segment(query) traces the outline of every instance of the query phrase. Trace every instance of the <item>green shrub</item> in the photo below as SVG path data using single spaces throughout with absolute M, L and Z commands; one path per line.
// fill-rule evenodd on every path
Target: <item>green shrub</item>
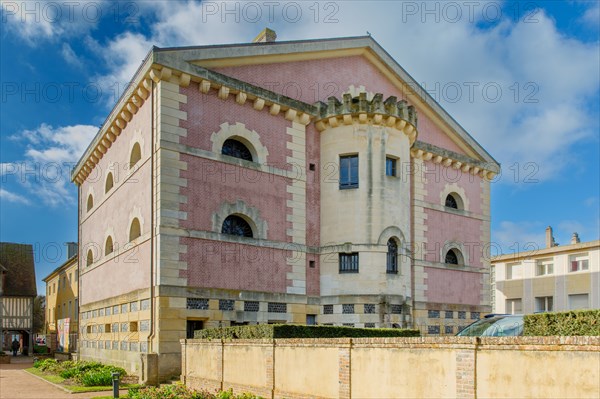
M 96 370 L 89 370 L 80 375 L 79 379 L 84 386 L 108 386 L 112 384 L 112 374 L 110 370 L 106 368 Z
M 54 359 L 47 359 L 33 363 L 35 367 L 42 371 L 57 374 L 66 379 L 72 379 L 87 386 L 112 385 L 112 372 L 119 373 L 120 377 L 126 375 L 126 371 L 122 368 L 91 361 L 68 361 L 58 362 Z M 108 375 L 108 383 L 106 376 Z
M 182 385 L 177 384 L 173 385 L 166 385 L 159 387 L 131 388 L 128 393 L 128 398 L 131 399 L 262 399 L 261 397 L 246 393 L 235 395 L 232 390 L 231 390 L 214 393 L 204 390 L 199 391 L 190 389 Z
M 420 336 L 419 330 L 405 329 L 383 329 L 328 326 L 314 326 L 275 324 L 258 324 L 260 325 L 242 326 L 201 330 L 195 331 L 194 337 L 197 339 L 261 339 L 284 338 L 349 338 L 372 337 L 415 337 Z
M 43 345 L 34 345 L 34 353 L 39 354 L 45 354 L 49 353 L 49 349 L 47 346 Z
M 524 335 L 529 336 L 600 336 L 600 310 L 583 310 L 581 311 L 576 311 L 549 313 L 543 313 L 524 316 Z
M 43 360 L 37 361 L 34 363 L 34 367 L 39 369 L 41 371 L 47 371 L 51 372 L 57 369 L 58 368 L 58 364 L 57 360 L 53 359 L 45 359 Z

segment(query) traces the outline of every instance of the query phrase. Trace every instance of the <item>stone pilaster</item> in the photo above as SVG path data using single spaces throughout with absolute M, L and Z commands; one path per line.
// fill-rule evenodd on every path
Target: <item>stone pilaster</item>
M 291 181 L 287 188 L 288 197 L 287 206 L 287 222 L 292 225 L 287 231 L 287 235 L 291 238 L 291 242 L 294 244 L 305 245 L 306 241 L 306 132 L 305 125 L 293 121 L 292 126 L 287 128 L 287 147 L 289 155 L 286 158 L 287 165 L 291 165 Z M 291 257 L 287 258 L 287 264 L 290 270 L 287 274 L 288 285 L 286 293 L 306 295 L 306 257 L 304 251 L 294 250 Z M 293 245 L 290 248 L 294 249 Z
M 158 265 L 157 270 L 157 283 L 161 284 L 187 286 L 187 279 L 180 277 L 180 271 L 185 270 L 187 265 L 181 261 L 181 254 L 186 254 L 187 246 L 181 245 L 179 236 L 172 236 L 161 232 L 161 227 L 179 227 L 180 221 L 187 219 L 187 213 L 180 211 L 180 204 L 187 202 L 187 197 L 180 194 L 180 189 L 187 186 L 187 179 L 181 178 L 181 171 L 187 170 L 187 163 L 181 160 L 181 154 L 163 147 L 165 143 L 179 144 L 181 137 L 187 136 L 187 130 L 180 127 L 180 121 L 187 119 L 187 113 L 179 109 L 180 105 L 187 102 L 187 97 L 180 92 L 180 78 L 172 76 L 165 80 L 159 80 L 156 85 L 154 124 L 156 130 L 154 175 L 155 179 L 155 224 L 158 228 L 153 232 L 156 236 L 157 256 Z
M 351 341 L 346 344 L 340 344 L 339 353 L 339 399 L 347 399 L 351 398 Z

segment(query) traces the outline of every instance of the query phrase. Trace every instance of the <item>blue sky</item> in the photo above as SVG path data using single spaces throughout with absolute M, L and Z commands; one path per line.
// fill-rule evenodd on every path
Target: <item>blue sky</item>
M 0 80 L 2 86 L 0 107 L 0 241 L 34 243 L 39 291 L 43 290 L 41 279 L 66 259 L 64 242 L 77 240 L 77 188 L 69 182 L 69 171 L 82 153 L 151 46 L 174 46 L 248 42 L 267 25 L 278 32 L 278 40 L 289 40 L 364 35 L 367 31 L 471 133 L 503 166 L 503 173 L 492 186 L 492 241 L 502 247 L 504 253 L 526 249 L 530 243 L 543 247 L 545 226 L 553 225 L 558 243 L 566 244 L 575 230 L 585 242 L 600 237 L 600 92 L 599 9 L 597 1 L 500 1 L 452 2 L 420 1 L 268 2 L 56 1 L 3 1 L 1 12 Z

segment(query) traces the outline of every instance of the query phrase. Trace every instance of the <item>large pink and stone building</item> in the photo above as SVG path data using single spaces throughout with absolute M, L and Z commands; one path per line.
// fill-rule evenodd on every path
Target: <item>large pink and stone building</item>
M 419 327 L 424 334 L 450 334 L 491 309 L 489 298 L 490 180 L 500 166 L 445 110 L 440 107 L 376 41 L 368 37 L 172 48 L 153 48 L 72 173 L 79 190 L 81 358 L 109 361 L 146 374 L 151 363 L 161 379 L 180 373 L 180 341 L 200 328 L 259 323 L 329 324 L 362 327 Z

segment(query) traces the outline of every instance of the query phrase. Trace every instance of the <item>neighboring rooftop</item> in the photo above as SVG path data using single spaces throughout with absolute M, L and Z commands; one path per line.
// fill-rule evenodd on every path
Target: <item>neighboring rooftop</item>
M 33 251 L 33 246 L 29 244 L 8 243 L 0 242 L 0 264 L 2 267 L 2 273 L 4 273 L 3 296 L 37 296 L 35 269 Z

